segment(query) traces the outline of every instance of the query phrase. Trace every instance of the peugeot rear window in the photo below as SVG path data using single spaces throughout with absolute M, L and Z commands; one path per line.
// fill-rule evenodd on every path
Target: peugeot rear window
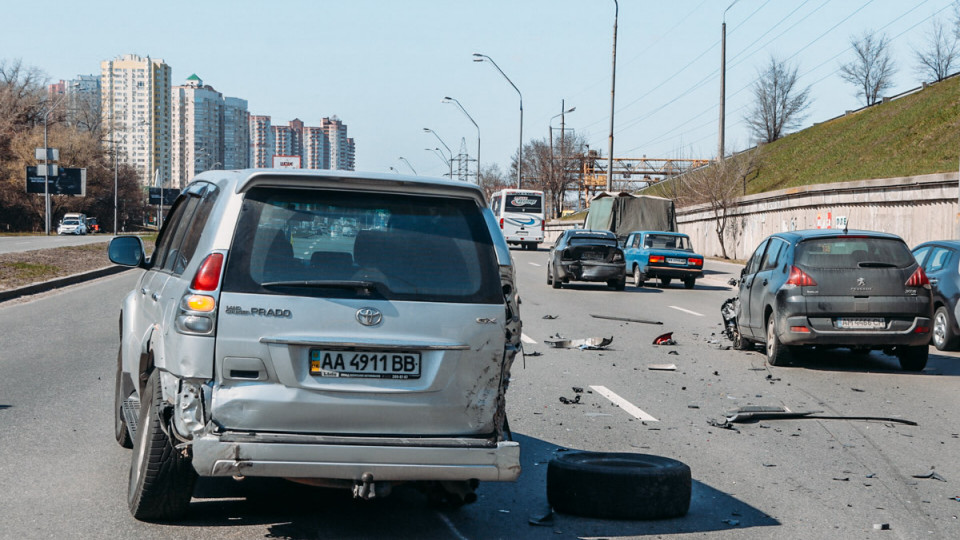
M 795 264 L 803 268 L 836 269 L 851 269 L 872 266 L 890 266 L 905 268 L 915 263 L 914 257 L 903 241 L 897 239 L 873 237 L 831 237 L 810 239 L 800 242 L 796 249 Z
M 425 196 L 344 191 L 270 188 L 255 188 L 246 194 L 225 273 L 223 290 L 246 293 L 469 303 L 502 303 L 495 250 L 480 208 L 473 200 Z
M 531 213 L 543 213 L 542 196 L 538 194 L 518 194 L 514 193 L 505 195 L 505 204 L 503 210 L 506 212 Z

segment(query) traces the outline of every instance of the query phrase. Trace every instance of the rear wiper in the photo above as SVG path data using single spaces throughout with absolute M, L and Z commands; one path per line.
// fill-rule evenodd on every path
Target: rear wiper
M 863 268 L 868 267 L 879 268 L 883 268 L 896 267 L 897 265 L 892 263 L 876 261 L 862 261 L 858 263 L 859 267 Z
M 275 281 L 262 283 L 261 286 L 266 288 L 275 287 L 321 288 L 330 288 L 349 289 L 370 291 L 375 289 L 376 283 L 366 280 L 291 280 L 289 281 Z

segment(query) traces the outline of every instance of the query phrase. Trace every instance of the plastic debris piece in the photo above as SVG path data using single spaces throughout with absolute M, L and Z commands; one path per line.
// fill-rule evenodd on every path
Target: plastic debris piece
M 542 356 L 542 353 L 541 353 L 537 351 L 532 351 L 530 352 L 524 352 L 523 354 L 526 356 L 535 357 Z
M 581 396 L 582 395 L 578 394 L 573 398 L 575 399 L 571 399 L 561 396 L 559 399 L 560 402 L 564 404 L 580 404 Z
M 924 479 L 932 479 L 944 482 L 947 482 L 946 478 L 945 478 L 933 470 L 932 470 L 927 473 L 920 475 L 912 475 L 913 478 Z
M 722 522 L 734 527 L 739 526 L 740 522 L 739 520 L 731 519 L 723 519 Z
M 613 336 L 606 338 L 596 337 L 581 339 L 567 339 L 545 340 L 548 346 L 555 348 L 578 348 L 588 350 L 601 350 L 613 342 Z
M 554 524 L 554 520 L 552 508 L 548 508 L 545 510 L 534 514 L 529 518 L 528 523 L 533 526 L 551 526 Z
M 679 353 L 675 350 L 671 350 L 667 352 L 669 353 L 667 354 L 674 355 L 679 355 Z
M 673 332 L 667 332 L 656 337 L 653 341 L 653 345 L 675 345 L 676 341 L 672 339 Z
M 542 319 L 551 320 L 559 318 L 559 315 L 552 315 L 548 314 L 543 316 Z
M 601 319 L 640 323 L 656 325 L 661 325 L 664 324 L 660 321 L 655 321 L 642 319 L 623 317 L 611 316 L 595 314 L 590 314 L 591 317 Z
M 838 481 L 849 482 L 851 478 L 847 477 L 833 477 L 833 480 Z
M 677 368 L 675 364 L 652 364 L 647 366 L 649 370 L 662 371 L 676 371 Z
M 873 529 L 876 530 L 890 530 L 890 526 L 889 523 L 878 523 L 873 525 Z
M 572 387 L 572 390 L 577 394 L 582 394 L 584 391 L 585 390 L 581 387 Z
M 722 429 L 734 431 L 739 433 L 739 429 L 727 421 L 721 422 L 711 419 L 707 420 L 708 425 Z

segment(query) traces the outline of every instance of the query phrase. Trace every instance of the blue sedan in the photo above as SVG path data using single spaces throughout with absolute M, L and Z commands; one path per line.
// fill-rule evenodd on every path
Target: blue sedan
M 623 247 L 627 272 L 632 272 L 635 286 L 642 287 L 647 279 L 659 279 L 663 287 L 668 286 L 674 278 L 681 280 L 687 289 L 693 289 L 697 278 L 703 277 L 703 256 L 694 252 L 689 237 L 681 233 L 658 231 L 636 231 L 629 234 Z

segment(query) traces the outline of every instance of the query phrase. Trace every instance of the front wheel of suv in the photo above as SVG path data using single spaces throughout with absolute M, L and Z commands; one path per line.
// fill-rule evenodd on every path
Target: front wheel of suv
M 926 344 L 921 346 L 898 347 L 898 358 L 902 369 L 906 371 L 911 371 L 918 372 L 924 369 L 928 360 L 929 348 Z
M 772 366 L 782 366 L 786 364 L 789 356 L 788 348 L 781 343 L 776 333 L 775 320 L 775 316 L 772 312 L 768 317 L 767 321 L 766 344 L 765 348 L 768 363 Z
M 160 521 L 177 519 L 187 512 L 197 475 L 189 459 L 176 449 L 166 432 L 164 424 L 168 405 L 163 401 L 159 373 L 155 369 L 147 381 L 142 396 L 139 420 L 128 485 L 128 507 L 137 520 Z

